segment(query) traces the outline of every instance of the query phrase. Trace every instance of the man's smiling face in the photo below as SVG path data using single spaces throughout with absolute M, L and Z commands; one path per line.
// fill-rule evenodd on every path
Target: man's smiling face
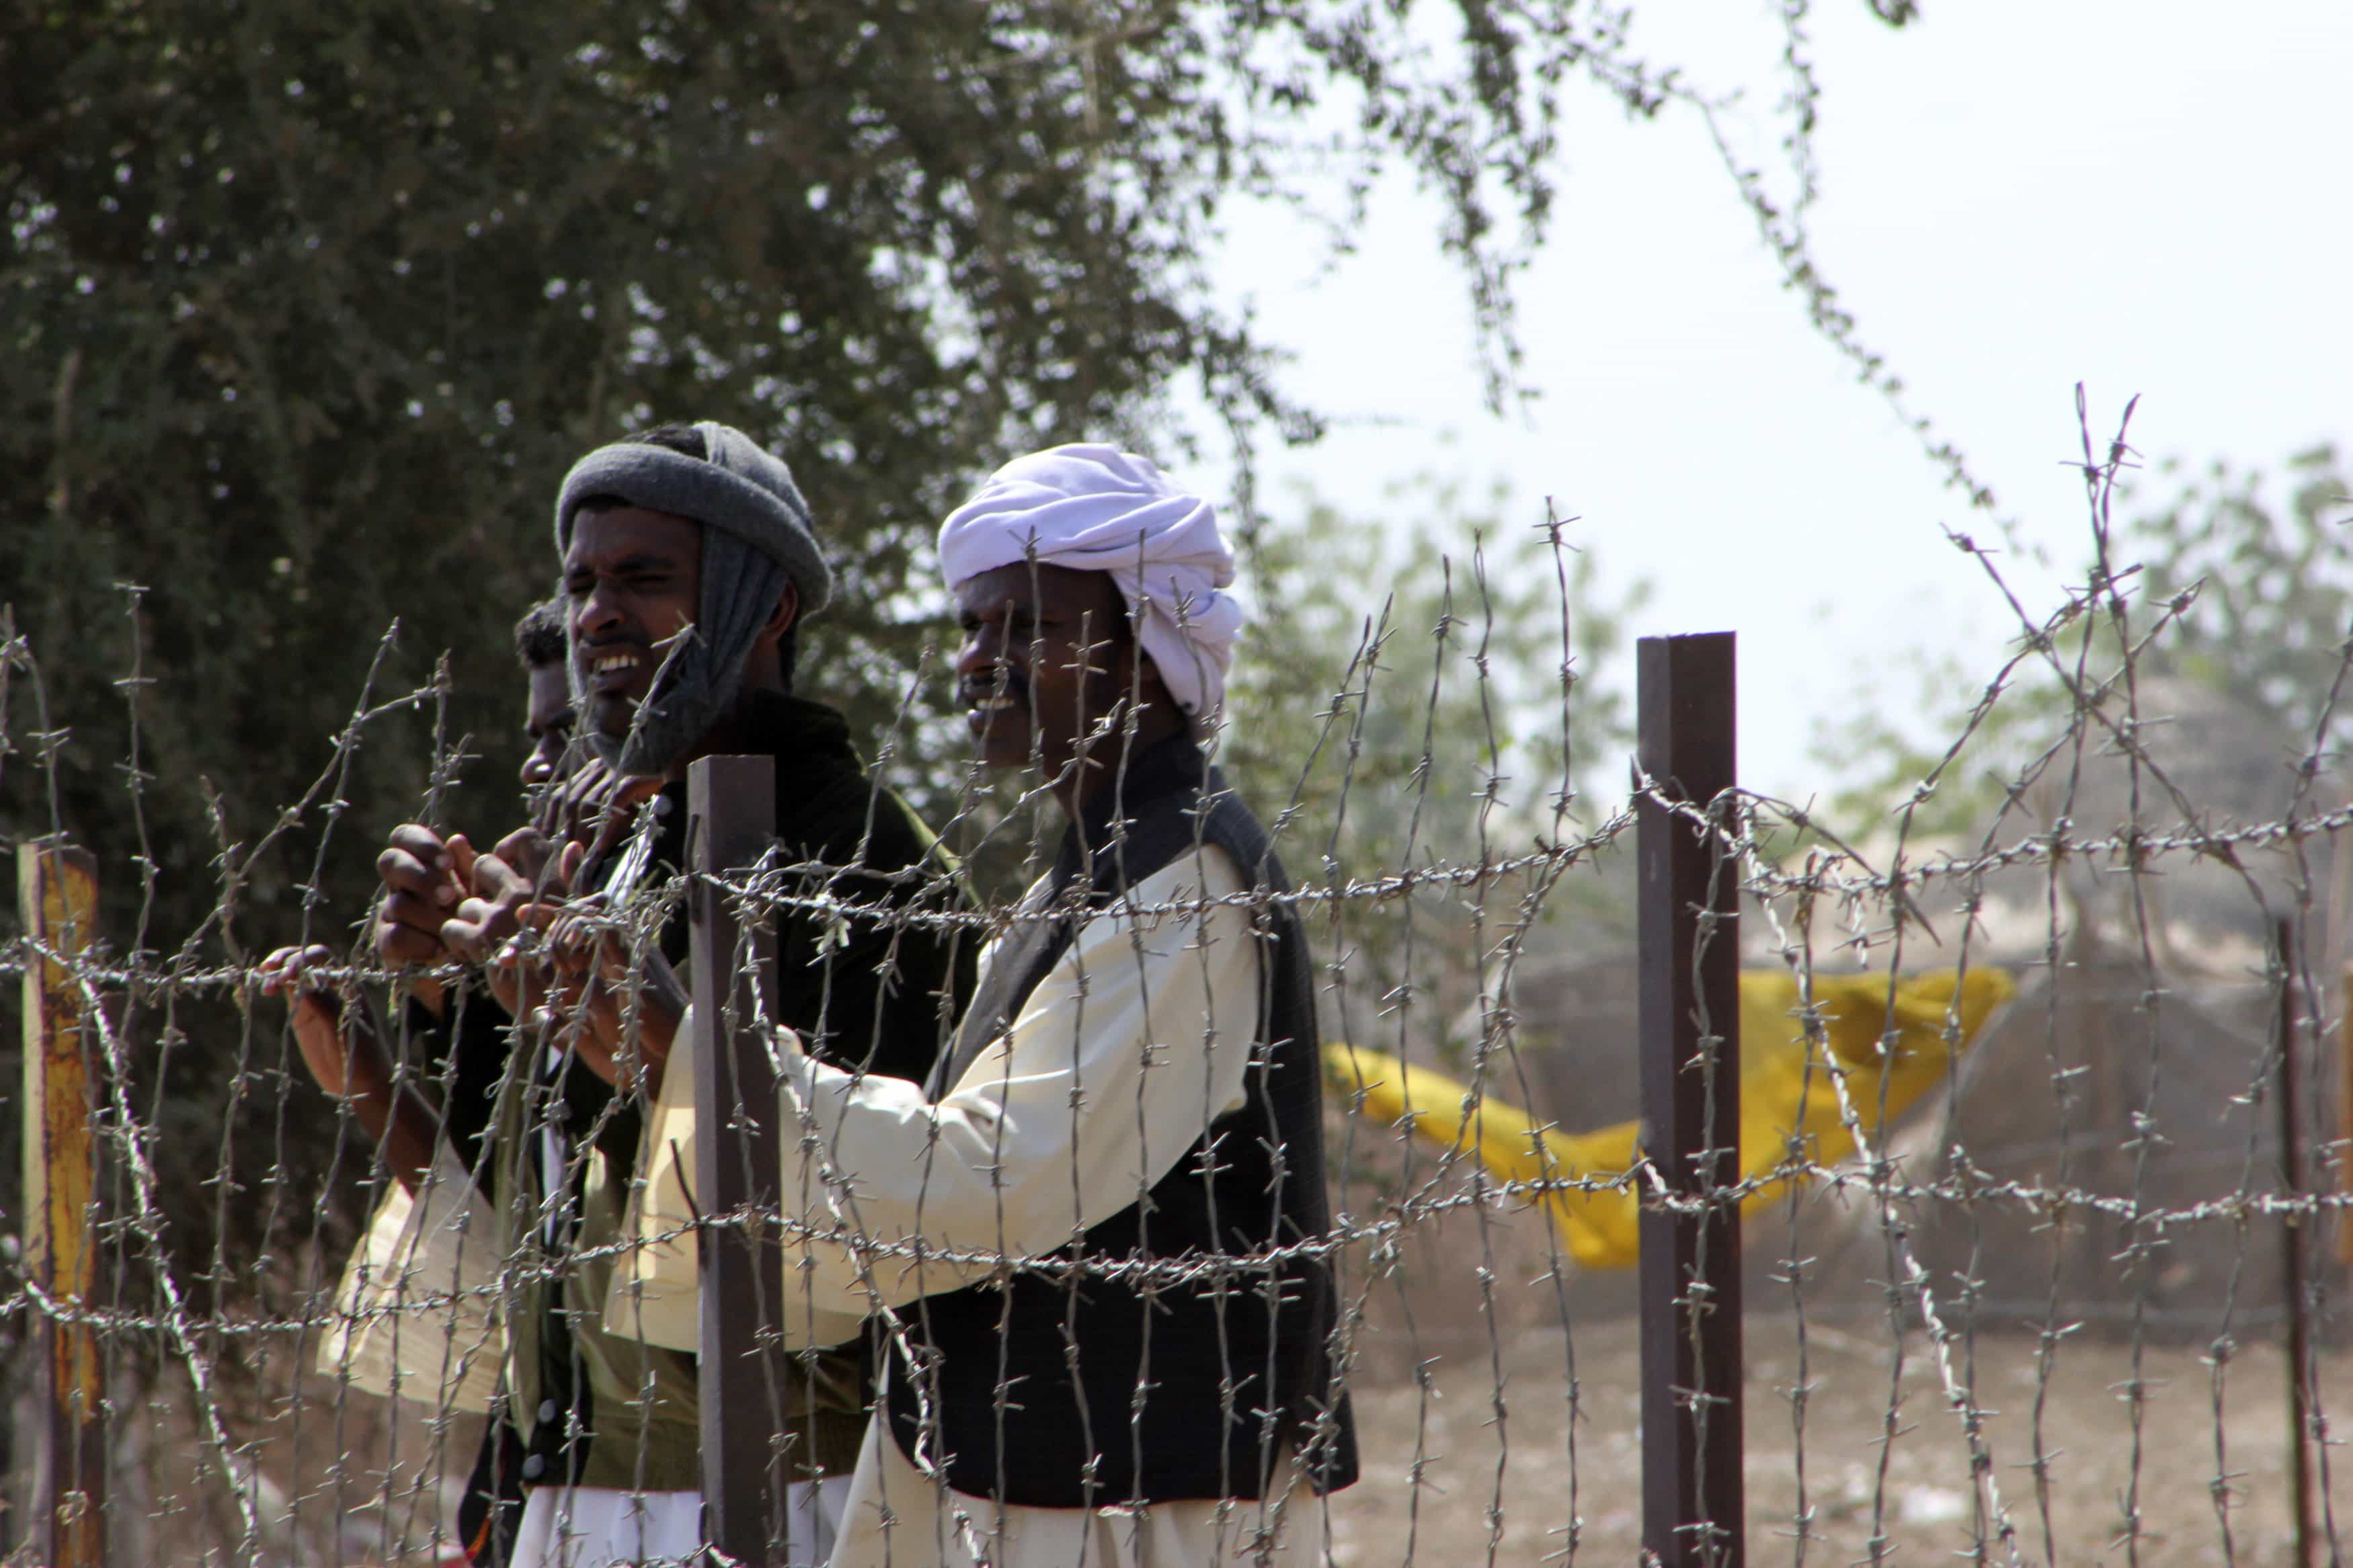
M 1128 693 L 1136 675 L 1134 647 L 1124 604 L 1108 574 L 1018 563 L 969 578 L 955 591 L 963 639 L 956 666 L 958 695 L 982 763 L 995 768 L 1022 767 L 1036 758 L 1049 782 L 1064 777 L 1080 745 Z M 1115 734 L 1098 743 L 1106 752 L 1122 743 Z
M 702 526 L 691 520 L 634 506 L 577 512 L 565 560 L 565 591 L 586 704 L 586 721 L 599 733 L 616 740 L 628 734 L 635 710 L 645 700 L 670 640 L 693 623 L 699 607 Z

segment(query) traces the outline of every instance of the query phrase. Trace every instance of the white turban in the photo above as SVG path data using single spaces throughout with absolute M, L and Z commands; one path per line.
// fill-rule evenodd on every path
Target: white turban
M 1139 647 L 1151 657 L 1172 697 L 1187 714 L 1214 713 L 1221 705 L 1234 646 L 1245 619 L 1240 605 L 1225 589 L 1235 581 L 1234 556 L 1221 537 L 1212 504 L 1175 486 L 1148 460 L 1105 445 L 1072 444 L 1017 458 L 990 477 L 942 526 L 937 547 L 950 592 L 977 575 L 1034 558 L 1039 564 L 1110 574 L 1125 599 Z

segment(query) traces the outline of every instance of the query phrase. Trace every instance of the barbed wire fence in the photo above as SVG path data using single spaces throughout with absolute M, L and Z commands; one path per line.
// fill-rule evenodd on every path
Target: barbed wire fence
M 1245 1342 L 1328 1279 L 1330 1329 L 1292 1426 L 1270 1425 L 1272 1373 L 1218 1351 L 1207 1386 L 1163 1371 L 1208 1352 L 1151 1333 L 1121 1430 L 1082 1433 L 1083 1476 L 997 1478 L 999 1496 L 1067 1484 L 1134 1541 L 1150 1523 L 1131 1483 L 1169 1409 L 1208 1410 L 1275 1460 L 1216 1521 L 1234 1556 L 1345 1565 L 1742 1561 L 2343 1564 L 2353 1546 L 2338 1408 L 2348 1382 L 2348 878 L 2343 663 L 2291 756 L 2234 754 L 2152 661 L 2194 602 L 2139 603 L 2108 514 L 2130 449 L 2085 435 L 2094 569 L 2052 608 L 2036 610 L 1986 549 L 1956 539 L 2018 619 L 2015 653 L 1892 822 L 1856 840 L 1814 809 L 1738 786 L 1729 638 L 1646 641 L 1632 793 L 1598 809 L 1564 726 L 1541 778 L 1506 776 L 1515 724 L 1485 642 L 1483 562 L 1430 628 L 1378 615 L 1320 711 L 1297 715 L 1296 777 L 1232 779 L 1292 872 L 1278 881 L 1201 837 L 1118 890 L 1054 880 L 1058 819 L 969 782 L 944 835 L 1020 868 L 994 898 L 941 862 L 891 874 L 794 853 L 770 775 L 731 757 L 697 763 L 676 825 L 641 808 L 606 896 L 516 944 L 524 975 L 566 937 L 607 956 L 609 995 L 504 994 L 486 969 L 388 970 L 363 944 L 306 973 L 381 1039 L 444 1138 L 421 1163 L 317 1089 L 247 932 L 254 885 L 284 877 L 279 936 L 327 941 L 326 868 L 374 849 L 338 834 L 351 756 L 389 715 L 436 712 L 446 681 L 384 697 L 379 665 L 307 796 L 211 866 L 95 863 L 58 815 L 20 852 L 20 920 L 5 973 L 24 988 L 20 1173 L 7 1201 L 8 1546 L 22 1563 L 422 1563 L 464 1559 L 460 1503 L 488 1428 L 551 1426 L 620 1492 L 702 1491 L 706 1539 L 736 1560 L 812 1561 L 783 1500 L 820 1436 L 811 1388 L 885 1369 L 881 1412 L 921 1493 L 892 1498 L 902 1560 L 1027 1561 L 957 1458 L 1039 1398 L 1038 1376 L 959 1359 L 938 1302 L 974 1290 L 1000 1314 L 977 1343 L 1043 1345 L 1082 1382 L 1095 1300 L 1202 1301 Z M 1230 1120 L 1302 1041 L 1247 1049 L 1282 942 L 1311 954 L 1322 1056 L 1291 1070 L 1324 1082 L 1318 1169 L 1268 1168 L 1329 1193 L 1329 1225 L 1175 1251 L 1097 1228 L 1166 1208 L 1164 1175 L 1244 1162 Z M 888 987 L 913 943 L 1008 958 L 1050 927 L 1069 949 L 1051 1043 L 962 1032 L 957 996 L 930 999 L 934 1049 L 964 1060 L 931 1089 L 793 1066 L 855 987 Z M 2058 697 L 1969 835 L 1927 837 L 1921 812 L 2034 684 Z M 37 650 L 8 642 L 8 766 L 53 773 L 70 733 L 42 703 Z M 523 1409 L 535 1318 L 602 1336 L 570 1355 L 606 1403 Z M 1420 692 L 1404 791 L 1357 792 L 1384 693 Z M 492 1025 L 487 1105 L 460 1110 L 480 1068 L 414 1011 L 427 981 Z M 691 1012 L 657 1085 L 658 952 L 690 931 Z M 928 1123 L 915 1175 L 872 1160 L 890 1142 L 841 1106 L 918 1124 L 926 1092 L 963 1119 Z M 160 880 L 215 881 L 214 913 L 173 944 L 149 928 Z M 2244 817 L 2200 797 L 2221 763 L 2280 782 L 2273 811 Z M 1586 949 L 1577 899 L 1637 909 L 1631 955 Z M 1300 1484 L 1352 1419 L 1359 1479 L 1324 1495 Z M 216 1077 L 217 1126 L 193 1124 L 174 1104 L 185 1063 Z M 1460 676 L 1478 698 L 1473 735 L 1441 733 L 1441 700 Z M 1085 1042 L 1127 1029 L 1134 1059 L 1090 1081 Z M 427 823 L 467 749 L 436 727 Z M 129 930 L 100 918 L 103 885 L 141 889 Z M 604 1026 L 610 1083 L 573 1092 Z M 1390 831 L 1370 868 L 1355 836 L 1374 811 Z M 1565 636 L 1555 707 L 1580 700 Z M 135 730 L 123 809 L 142 809 Z M 1020 1096 L 1050 1079 L 1061 1123 Z M 688 1560 L 649 1535 L 633 1561 Z

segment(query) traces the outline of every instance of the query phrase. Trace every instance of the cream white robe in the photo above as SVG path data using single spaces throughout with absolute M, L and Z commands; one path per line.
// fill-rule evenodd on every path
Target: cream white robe
M 316 1362 L 321 1372 L 370 1394 L 407 1398 L 440 1410 L 484 1413 L 491 1407 L 506 1354 L 500 1310 L 500 1279 L 511 1249 L 511 1230 L 494 1206 L 483 1199 L 454 1152 L 445 1143 L 417 1194 L 389 1179 L 365 1235 L 348 1260 Z

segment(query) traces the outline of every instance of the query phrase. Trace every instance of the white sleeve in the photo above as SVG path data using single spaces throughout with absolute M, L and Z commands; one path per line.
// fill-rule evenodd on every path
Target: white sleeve
M 819 1309 L 866 1311 L 955 1288 L 990 1274 L 992 1259 L 1048 1255 L 1134 1203 L 1199 1141 L 1210 1122 L 1241 1104 L 1260 1015 L 1261 960 L 1249 910 L 1230 900 L 1243 887 L 1237 867 L 1222 850 L 1208 846 L 1139 884 L 1118 904 L 1090 918 L 999 1041 L 977 1057 L 945 1099 L 933 1105 L 919 1086 L 884 1078 L 858 1078 L 807 1056 L 781 1037 L 787 1194 L 803 1226 L 789 1290 Z M 961 1261 L 927 1258 L 918 1267 L 907 1249 L 918 1242 L 924 1250 L 978 1255 Z
M 501 1212 L 483 1195 L 447 1140 L 437 1140 L 436 1163 L 415 1194 L 398 1182 L 389 1182 L 366 1234 L 349 1261 L 318 1352 L 317 1370 L 366 1392 L 420 1402 L 444 1411 L 487 1412 L 493 1407 L 506 1352 L 501 1305 L 511 1240 Z

